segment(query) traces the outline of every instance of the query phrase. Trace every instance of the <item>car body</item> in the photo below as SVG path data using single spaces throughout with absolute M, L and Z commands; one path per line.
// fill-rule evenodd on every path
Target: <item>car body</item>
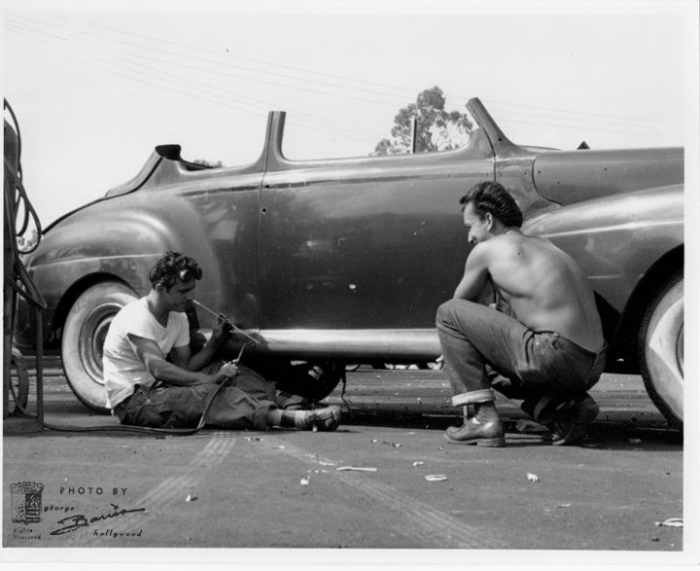
M 467 103 L 476 125 L 465 147 L 438 153 L 299 161 L 288 160 L 282 152 L 285 112 L 270 112 L 264 148 L 255 163 L 237 167 L 208 168 L 181 159 L 179 145 L 158 146 L 139 173 L 127 183 L 112 189 L 101 199 L 69 213 L 47 228 L 38 249 L 25 259 L 27 269 L 48 305 L 44 318 L 46 344 L 61 342 L 68 381 L 82 402 L 96 409 L 105 407 L 101 391 L 101 344 L 112 315 L 124 302 L 149 291 L 148 271 L 165 250 L 180 250 L 196 258 L 205 271 L 196 296 L 206 306 L 231 317 L 257 339 L 256 354 L 293 360 L 384 363 L 433 361 L 441 352 L 435 329 L 435 308 L 453 295 L 469 252 L 458 200 L 474 183 L 496 179 L 513 194 L 525 215 L 524 232 L 548 237 L 582 264 L 596 292 L 608 342 L 608 369 L 643 374 L 649 393 L 671 423 L 682 424 L 683 338 L 683 148 L 560 151 L 511 143 L 478 99 Z M 18 343 L 29 345 L 34 338 L 31 319 L 26 313 L 17 332 Z M 212 317 L 199 311 L 198 316 L 204 330 L 212 328 Z

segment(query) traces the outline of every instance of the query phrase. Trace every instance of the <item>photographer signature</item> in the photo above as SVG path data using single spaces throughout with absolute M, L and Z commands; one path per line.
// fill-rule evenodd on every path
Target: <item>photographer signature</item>
M 79 514 L 64 518 L 58 521 L 57 524 L 69 524 L 51 532 L 50 535 L 59 535 L 75 531 L 81 528 L 87 527 L 93 523 L 111 519 L 130 513 L 141 512 L 145 511 L 145 508 L 129 509 L 119 509 L 119 505 L 111 504 L 114 512 L 100 515 L 89 518 L 82 514 Z

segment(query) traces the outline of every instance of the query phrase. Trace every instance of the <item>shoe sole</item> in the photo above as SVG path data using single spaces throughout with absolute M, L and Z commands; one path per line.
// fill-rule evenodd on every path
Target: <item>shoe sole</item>
M 447 434 L 442 435 L 448 443 L 456 445 L 474 445 L 488 447 L 505 447 L 505 437 L 489 438 L 476 438 L 468 440 L 461 441 L 450 438 Z

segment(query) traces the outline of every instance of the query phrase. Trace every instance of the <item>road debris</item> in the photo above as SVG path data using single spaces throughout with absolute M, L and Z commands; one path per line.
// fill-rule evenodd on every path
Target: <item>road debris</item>
M 335 469 L 338 471 L 350 471 L 371 472 L 376 472 L 378 468 L 368 467 L 362 467 L 346 466 L 342 466 Z
M 190 502 L 195 501 L 198 499 L 196 496 L 192 496 L 191 494 L 188 494 L 185 500 L 186 502 Z
M 533 482 L 539 482 L 539 478 L 536 474 L 532 473 L 527 473 L 527 477 L 528 481 Z
M 432 475 L 426 475 L 425 478 L 427 481 L 432 482 L 445 481 L 448 479 L 446 475 L 442 474 L 434 474 Z
M 415 461 L 411 464 L 415 467 L 417 466 L 421 466 L 425 464 L 425 462 L 423 461 Z
M 560 508 L 566 508 L 571 507 L 572 504 L 570 503 L 564 503 L 566 504 L 561 504 L 556 507 Z
M 248 437 L 243 437 L 249 442 L 255 441 L 259 441 L 263 440 L 259 437 L 255 436 L 246 436 Z
M 302 479 L 301 477 L 300 484 L 302 486 L 308 486 L 310 481 L 311 480 L 307 477 L 303 477 Z
M 317 462 L 322 466 L 333 466 L 337 465 L 333 462 L 321 461 Z
M 678 527 L 683 527 L 683 518 L 674 517 L 673 518 L 669 518 L 662 522 L 655 522 L 655 526 Z
M 519 419 L 515 425 L 515 429 L 522 434 L 538 434 L 543 433 L 548 431 L 549 429 L 545 426 L 533 421 L 524 419 Z
M 370 441 L 374 444 L 387 444 L 391 445 L 395 448 L 399 448 L 403 445 L 401 443 L 397 443 L 392 441 L 384 440 L 381 441 L 377 439 L 373 439 Z

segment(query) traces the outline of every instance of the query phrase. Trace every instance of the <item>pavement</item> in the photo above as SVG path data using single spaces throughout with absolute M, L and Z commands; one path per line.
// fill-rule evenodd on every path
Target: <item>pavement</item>
M 350 558 L 369 553 L 417 565 L 435 562 L 434 550 L 441 550 L 441 563 L 461 563 L 466 549 L 474 563 L 516 553 L 545 554 L 548 562 L 581 561 L 604 553 L 645 554 L 644 562 L 683 562 L 689 555 L 683 542 L 683 433 L 669 428 L 646 395 L 640 377 L 606 374 L 592 393 L 602 410 L 582 446 L 553 447 L 523 428 L 524 416 L 515 403 L 503 399 L 497 403 L 508 429 L 505 449 L 449 445 L 441 435 L 446 427 L 459 421 L 451 404 L 449 386 L 442 371 L 357 369 L 325 402 L 341 404 L 345 412 L 342 427 L 331 433 L 274 430 L 263 432 L 204 430 L 192 436 L 154 436 L 113 430 L 117 422 L 112 417 L 92 414 L 74 398 L 57 367 L 45 369 L 45 423 L 91 431 L 32 429 L 30 418 L 4 419 L 3 547 L 244 548 L 267 561 L 285 561 L 289 550 L 312 558 L 330 548 L 346 548 Z M 26 490 L 11 489 L 11 484 L 40 483 L 41 509 L 28 510 Z M 185 549 L 177 561 L 188 561 L 190 551 Z M 23 549 L 10 549 L 10 555 L 20 557 Z

